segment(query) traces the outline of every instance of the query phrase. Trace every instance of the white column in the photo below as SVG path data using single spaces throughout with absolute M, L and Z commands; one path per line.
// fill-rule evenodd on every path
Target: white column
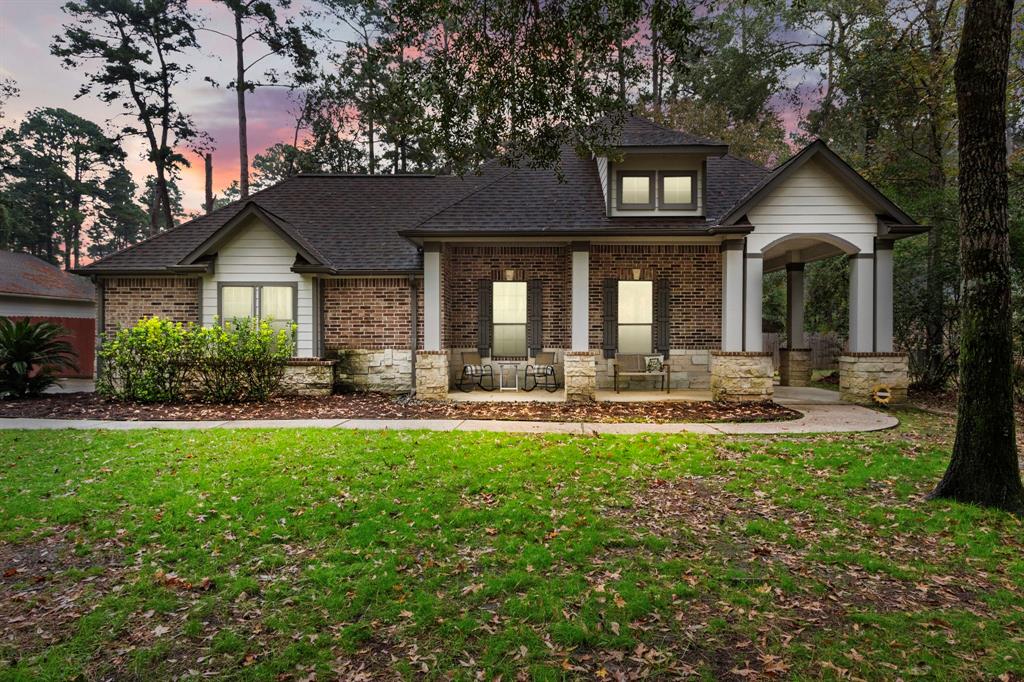
M 721 315 L 722 335 L 721 350 L 733 352 L 743 351 L 743 243 L 740 239 L 722 242 L 722 308 Z
M 571 302 L 571 351 L 589 351 L 589 244 L 583 243 L 573 243 L 572 248 L 572 279 Z
M 751 352 L 761 352 L 763 348 L 762 321 L 763 273 L 763 260 L 760 253 L 746 254 L 744 258 L 745 274 L 745 314 L 744 351 Z
M 849 352 L 872 352 L 874 337 L 874 259 L 872 253 L 862 253 L 850 257 L 849 343 Z
M 805 348 L 804 313 L 805 303 L 804 263 L 791 263 L 786 265 L 787 277 L 787 323 L 788 349 L 800 349 Z
M 880 242 L 876 245 L 875 258 L 875 352 L 893 352 L 893 242 Z
M 440 244 L 430 243 L 424 245 L 424 351 L 441 351 L 441 261 Z

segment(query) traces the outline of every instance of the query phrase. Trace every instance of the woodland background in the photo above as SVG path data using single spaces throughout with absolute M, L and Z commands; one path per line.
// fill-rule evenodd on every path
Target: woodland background
M 41 106 L 13 119 L 2 111 L 19 97 L 18 77 L 0 77 L 0 248 L 26 251 L 71 269 L 194 217 L 185 208 L 179 181 L 190 164 L 201 166 L 218 145 L 204 120 L 190 112 L 182 89 L 204 81 L 234 101 L 239 130 L 237 178 L 227 186 L 209 187 L 203 205 L 208 211 L 300 172 L 361 173 L 471 173 L 487 159 L 554 167 L 564 144 L 588 154 L 605 149 L 625 111 L 635 111 L 688 132 L 727 140 L 733 153 L 771 168 L 813 138 L 821 138 L 920 222 L 933 226 L 928 236 L 898 242 L 896 254 L 896 333 L 898 346 L 911 354 L 913 379 L 924 388 L 944 388 L 955 379 L 958 342 L 957 123 L 953 73 L 965 4 L 959 0 L 740 2 L 648 0 L 599 1 L 323 0 L 215 0 L 218 21 L 207 10 L 211 3 L 180 0 L 78 0 L 64 4 L 64 24 L 52 34 L 51 53 L 82 76 L 80 98 L 106 102 L 112 115 L 90 121 L 63 108 Z M 1010 167 L 1010 211 L 1015 349 L 1024 358 L 1024 9 L 1017 8 L 1011 57 L 1006 138 Z M 845 258 L 834 258 L 808 266 L 808 330 L 846 334 L 848 283 Z M 287 92 L 287 136 L 248 153 L 246 100 L 265 88 Z M 783 330 L 785 281 L 776 273 L 765 281 L 766 331 Z M 231 44 L 233 79 L 224 81 L 202 57 L 212 42 Z M 150 173 L 131 172 L 129 160 L 141 149 Z

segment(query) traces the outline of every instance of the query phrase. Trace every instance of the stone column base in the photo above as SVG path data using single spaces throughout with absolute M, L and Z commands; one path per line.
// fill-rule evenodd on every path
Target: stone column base
M 780 348 L 780 384 L 784 386 L 805 387 L 810 385 L 812 368 L 811 363 L 811 349 L 796 349 Z
M 889 390 L 890 397 L 889 404 L 898 404 L 906 401 L 909 382 L 907 357 L 900 353 L 851 353 L 842 354 L 838 359 L 840 378 L 840 396 L 843 400 L 854 403 L 870 405 L 875 403 L 874 394 L 877 388 L 883 387 Z
M 287 361 L 281 385 L 281 394 L 292 396 L 315 396 L 319 397 L 331 395 L 334 383 L 334 371 L 335 361 L 315 358 L 294 358 Z
M 713 400 L 734 402 L 771 400 L 773 396 L 773 381 L 774 371 L 772 354 L 763 352 L 737 352 L 711 351 L 711 391 Z
M 416 352 L 416 364 L 415 368 L 416 384 L 416 397 L 421 400 L 446 400 L 448 396 L 449 382 L 448 351 L 421 351 Z
M 596 359 L 593 353 L 586 351 L 569 351 L 564 354 L 564 365 L 565 393 L 567 401 L 593 401 L 596 393 Z

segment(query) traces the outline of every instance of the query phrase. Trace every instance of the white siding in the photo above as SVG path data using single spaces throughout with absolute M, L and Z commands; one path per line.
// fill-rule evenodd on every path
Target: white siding
M 606 205 L 608 201 L 608 159 L 605 157 L 596 157 L 597 165 L 602 191 Z
M 867 252 L 872 251 L 872 239 L 877 229 L 876 211 L 827 170 L 823 164 L 812 159 L 796 171 L 747 213 L 755 228 L 748 241 L 750 250 L 759 250 L 782 235 L 793 234 L 829 234 L 847 240 Z
M 0 295 L 0 317 L 20 316 L 37 317 L 95 318 L 96 312 L 95 304 L 91 303 L 74 302 L 37 298 Z
M 287 282 L 297 284 L 297 321 L 298 327 L 297 356 L 308 357 L 313 355 L 313 310 L 312 277 L 292 272 L 290 268 L 295 263 L 296 251 L 269 228 L 254 219 L 250 224 L 241 228 L 231 240 L 220 248 L 217 255 L 214 274 L 203 277 L 202 309 L 204 325 L 212 325 L 218 310 L 218 283 L 226 282 L 275 283 Z
M 613 163 L 613 173 L 617 175 L 618 171 L 669 171 L 680 170 L 696 172 L 696 184 L 695 188 L 697 203 L 696 210 L 653 210 L 629 210 L 621 211 L 616 208 L 618 187 L 617 177 L 613 177 L 610 184 L 611 200 L 611 215 L 623 217 L 664 216 L 692 216 L 703 215 L 703 176 L 702 167 L 705 156 L 677 154 L 635 154 L 624 158 L 621 162 Z M 657 195 L 657 178 L 655 178 L 654 191 Z

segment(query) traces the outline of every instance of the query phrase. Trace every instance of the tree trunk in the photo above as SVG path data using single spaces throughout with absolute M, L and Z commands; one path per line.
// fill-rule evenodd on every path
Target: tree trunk
M 165 223 L 165 230 L 174 227 L 174 223 L 167 181 L 165 173 L 165 168 L 163 164 L 157 164 L 156 192 L 156 200 L 162 210 Z M 154 234 L 160 232 L 158 224 Z
M 213 211 L 214 204 L 212 166 L 212 153 L 208 152 L 204 156 L 205 182 L 205 198 L 204 207 L 207 214 Z
M 150 202 L 149 212 L 150 218 L 150 223 L 149 236 L 153 236 L 159 233 L 159 217 L 161 205 L 161 196 L 158 184 L 155 179 Z M 159 165 L 158 170 L 159 173 Z
M 246 90 L 244 58 L 244 39 L 241 13 L 235 13 L 236 73 L 236 93 L 238 116 L 240 175 L 239 182 L 240 198 L 245 199 L 249 194 L 249 174 L 247 144 Z
M 961 318 L 960 391 L 956 437 L 950 465 L 932 496 L 1000 508 L 1024 514 L 1024 494 L 1016 448 L 1011 373 L 1012 353 L 1007 170 L 1005 138 L 1007 82 L 1013 0 L 974 0 L 966 5 L 961 45 L 955 69 L 959 130 L 960 171 L 959 176 L 961 285 Z

